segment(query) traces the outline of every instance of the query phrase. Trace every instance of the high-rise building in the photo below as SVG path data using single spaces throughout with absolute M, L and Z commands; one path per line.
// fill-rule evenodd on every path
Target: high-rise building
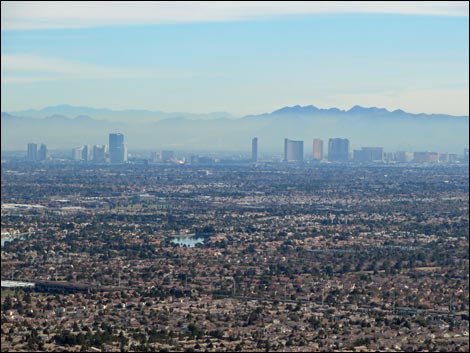
M 124 135 L 120 133 L 110 133 L 109 136 L 109 154 L 111 163 L 123 163 L 127 161 L 127 147 L 124 142 Z
M 436 152 L 414 152 L 414 155 L 413 162 L 418 163 L 436 163 L 438 162 L 439 154 Z
M 38 153 L 37 144 L 33 143 L 29 143 L 27 146 L 27 159 L 30 161 L 35 161 L 38 159 L 37 156 Z
M 411 162 L 413 159 L 413 152 L 401 151 L 397 151 L 395 154 L 395 161 L 400 163 L 404 163 Z
M 171 162 L 175 160 L 174 151 L 164 150 L 161 152 L 161 156 L 162 162 Z
M 83 146 L 79 147 L 77 147 L 72 149 L 72 159 L 76 161 L 78 161 L 82 160 Z
M 395 160 L 395 154 L 392 152 L 384 152 L 383 157 L 383 161 L 387 163 L 394 162 Z
M 384 158 L 383 148 L 379 147 L 364 147 L 360 150 L 354 150 L 353 155 L 353 157 L 354 161 L 359 162 L 382 162 Z
M 106 162 L 106 154 L 107 146 L 105 145 L 94 145 L 93 148 L 93 161 L 96 163 L 102 163 Z
M 289 162 L 302 162 L 303 160 L 303 141 L 296 141 L 285 138 L 284 143 L 284 161 Z
M 48 158 L 48 150 L 46 145 L 45 144 L 41 144 L 38 151 L 38 160 L 41 161 L 46 161 Z
M 363 150 L 354 150 L 353 153 L 353 160 L 356 162 L 367 162 L 368 160 L 366 153 L 365 154 Z
M 438 162 L 441 163 L 448 163 L 450 161 L 449 158 L 449 153 L 445 153 L 441 152 L 438 155 Z
M 441 163 L 451 163 L 456 162 L 458 158 L 457 154 L 441 152 L 438 155 L 438 162 Z
M 151 162 L 156 163 L 160 161 L 161 161 L 161 156 L 158 152 L 154 151 L 153 150 L 150 154 L 150 158 Z
M 128 156 L 127 143 L 124 143 L 123 150 L 123 161 L 126 162 L 128 161 Z
M 92 159 L 92 149 L 90 145 L 84 145 L 82 148 L 82 160 L 87 161 L 91 161 Z
M 323 140 L 319 139 L 314 139 L 313 142 L 313 159 L 319 161 L 323 159 Z
M 256 137 L 255 136 L 252 140 L 252 160 L 253 162 L 257 162 L 258 158 L 258 138 Z
M 384 155 L 383 148 L 381 147 L 363 147 L 362 149 L 367 156 L 370 161 L 382 162 L 384 159 Z
M 456 162 L 458 159 L 458 155 L 454 153 L 449 153 L 448 156 L 448 162 Z
M 349 157 L 349 139 L 333 138 L 329 139 L 328 150 L 328 160 L 331 161 L 348 161 Z

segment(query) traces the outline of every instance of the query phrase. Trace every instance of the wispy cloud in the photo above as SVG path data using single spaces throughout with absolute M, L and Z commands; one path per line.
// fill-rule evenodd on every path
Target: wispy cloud
M 170 78 L 174 79 L 201 76 L 197 73 L 173 72 L 147 68 L 142 69 L 130 68 L 107 67 L 56 58 L 52 58 L 32 55 L 1 54 L 2 69 L 2 75 L 1 79 L 2 83 L 30 83 L 44 81 L 52 81 L 74 79 L 136 79 L 140 78 L 151 79 L 166 79 Z
M 469 16 L 469 3 L 462 1 L 378 1 L 374 2 L 364 1 L 351 2 L 347 1 L 317 1 L 313 2 L 295 1 L 272 2 L 256 1 L 238 1 L 230 2 L 194 1 L 168 2 L 164 1 L 150 2 L 98 2 L 23 2 L 3 1 L 1 5 L 1 30 L 10 30 L 41 29 L 56 28 L 76 28 L 106 26 L 198 22 L 236 21 L 292 15 L 320 14 L 329 13 L 356 13 L 453 16 Z

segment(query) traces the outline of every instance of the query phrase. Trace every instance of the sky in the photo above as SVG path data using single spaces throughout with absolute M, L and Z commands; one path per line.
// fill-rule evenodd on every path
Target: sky
M 7 112 L 65 104 L 115 109 L 142 109 L 175 112 L 205 113 L 223 111 L 239 116 L 269 112 L 285 106 L 313 104 L 318 107 L 348 109 L 355 105 L 384 107 L 390 110 L 401 109 L 414 113 L 438 113 L 469 116 L 469 5 L 467 1 L 456 2 L 200 2 L 19 2 L 1 1 L 1 110 Z

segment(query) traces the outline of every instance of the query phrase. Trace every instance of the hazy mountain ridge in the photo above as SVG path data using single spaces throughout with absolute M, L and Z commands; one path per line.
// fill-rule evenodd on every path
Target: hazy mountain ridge
M 189 119 L 203 119 L 230 118 L 234 118 L 231 114 L 224 112 L 216 112 L 204 114 L 199 114 L 180 112 L 172 112 L 154 111 L 139 109 L 113 110 L 105 108 L 93 108 L 82 106 L 75 106 L 64 104 L 62 105 L 48 107 L 38 110 L 31 109 L 22 111 L 11 112 L 9 113 L 15 116 L 29 117 L 31 118 L 42 119 L 52 115 L 61 115 L 69 117 L 74 116 L 89 116 L 96 120 L 128 121 L 131 117 L 133 121 L 142 122 L 154 122 L 163 119 L 182 117 Z
M 421 113 L 415 114 L 406 112 L 400 109 L 390 111 L 384 108 L 372 107 L 364 107 L 357 105 L 354 106 L 348 110 L 343 110 L 336 108 L 328 108 L 326 109 L 318 108 L 312 105 L 304 106 L 297 105 L 291 107 L 287 106 L 269 113 L 265 113 L 257 115 L 249 115 L 245 118 L 276 116 L 303 116 L 330 115 L 351 116 L 370 117 L 368 116 L 379 117 L 403 117 L 410 118 L 414 117 L 421 118 L 447 118 L 451 119 L 455 118 L 460 119 L 468 119 L 468 116 L 458 116 L 443 114 L 429 114 Z
M 251 115 L 235 119 L 228 113 L 193 114 L 181 113 L 167 113 L 133 110 L 119 111 L 62 105 L 35 111 L 31 110 L 23 111 L 18 117 L 16 113 L 1 113 L 2 150 L 24 150 L 28 142 L 46 143 L 51 148 L 69 148 L 85 144 L 102 144 L 108 142 L 108 133 L 118 131 L 124 133 L 130 150 L 135 148 L 157 150 L 164 149 L 189 150 L 193 149 L 220 150 L 249 150 L 251 146 L 251 138 L 255 136 L 259 137 L 259 151 L 283 153 L 283 138 L 305 140 L 304 153 L 310 153 L 313 138 L 323 138 L 327 144 L 328 137 L 345 137 L 350 139 L 352 149 L 364 146 L 383 146 L 387 151 L 404 150 L 428 150 L 460 153 L 469 143 L 468 131 L 469 125 L 469 116 L 455 116 L 440 114 L 411 114 L 401 110 L 389 111 L 383 108 L 355 106 L 348 110 L 334 108 L 322 109 L 312 105 L 304 106 L 283 107 L 270 113 Z M 137 118 L 132 112 L 145 112 L 146 118 Z M 104 120 L 103 110 L 108 114 L 108 118 Z M 89 114 L 98 111 L 99 116 Z M 67 110 L 69 114 L 60 114 Z M 52 113 L 46 116 L 44 112 Z

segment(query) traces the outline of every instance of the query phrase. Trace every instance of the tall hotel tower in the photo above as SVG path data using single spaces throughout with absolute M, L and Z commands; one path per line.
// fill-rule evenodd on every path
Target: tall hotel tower
M 124 135 L 120 133 L 110 133 L 109 136 L 109 155 L 111 163 L 123 163 L 127 161 L 127 147 L 124 142 Z
M 349 140 L 347 139 L 335 138 L 331 138 L 330 140 L 329 138 L 328 151 L 328 160 L 331 161 L 348 161 L 349 157 Z
M 252 140 L 252 162 L 257 162 L 258 158 L 258 138 L 256 137 L 255 136 Z
M 313 159 L 317 161 L 321 161 L 323 158 L 323 140 L 319 139 L 314 139 L 313 142 Z
M 48 150 L 46 145 L 45 144 L 41 144 L 38 151 L 37 156 L 38 160 L 40 161 L 44 161 L 48 160 Z
M 38 153 L 37 144 L 33 143 L 28 143 L 27 148 L 27 159 L 30 161 L 36 161 Z
M 284 141 L 284 161 L 289 162 L 302 162 L 303 160 L 303 141 L 298 141 L 290 140 L 286 138 Z

